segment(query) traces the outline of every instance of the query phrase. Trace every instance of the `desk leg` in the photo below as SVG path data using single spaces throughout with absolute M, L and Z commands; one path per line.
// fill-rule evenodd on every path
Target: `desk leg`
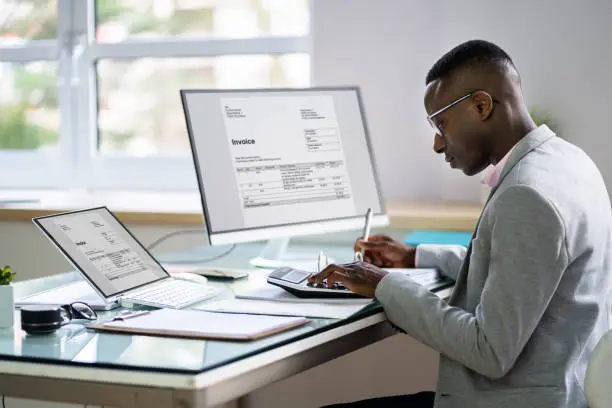
M 246 405 L 241 404 L 241 399 L 238 399 L 223 403 L 211 405 L 205 391 L 201 391 L 195 392 L 183 390 L 173 390 L 173 408 L 239 408 Z
M 239 408 L 240 405 L 238 400 L 236 400 L 231 402 L 213 406 L 209 408 Z

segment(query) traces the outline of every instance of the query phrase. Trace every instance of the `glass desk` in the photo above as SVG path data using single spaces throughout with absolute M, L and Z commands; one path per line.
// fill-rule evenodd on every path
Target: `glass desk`
M 0 330 L 0 394 L 9 396 L 110 406 L 181 407 L 236 406 L 241 398 L 256 389 L 358 349 L 394 334 L 379 305 L 375 304 L 347 320 L 314 319 L 306 326 L 251 342 L 199 340 L 93 332 L 78 324 L 70 324 L 49 335 L 31 336 L 21 330 L 17 312 L 15 328 Z M 343 243 L 355 240 L 352 234 L 338 243 L 293 242 L 292 251 L 316 254 L 323 249 L 338 262 L 351 261 L 353 254 L 352 247 Z M 17 298 L 81 279 L 75 271 L 63 274 L 14 284 Z M 208 267 L 248 268 L 248 260 L 259 254 L 263 244 L 241 244 L 226 257 L 201 265 Z M 219 297 L 232 297 L 235 292 L 261 286 L 270 270 L 253 269 L 248 278 L 226 283 L 209 279 L 212 284 L 222 286 L 225 291 Z M 224 251 L 223 247 L 206 247 L 157 257 L 162 262 L 207 258 Z M 101 314 L 118 313 L 120 309 Z

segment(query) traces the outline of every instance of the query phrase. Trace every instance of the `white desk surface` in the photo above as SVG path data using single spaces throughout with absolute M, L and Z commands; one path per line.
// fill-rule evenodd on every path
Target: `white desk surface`
M 181 354 L 187 372 L 155 370 L 155 361 L 148 367 L 142 363 L 157 359 L 162 363 L 164 358 L 180 358 L 168 350 L 194 349 L 191 353 L 200 353 L 197 345 L 224 347 L 227 354 L 227 347 L 251 347 L 240 344 L 154 337 L 95 333 L 73 334 L 74 343 L 57 341 L 51 337 L 27 338 L 17 322 L 14 329 L 0 331 L 0 393 L 11 396 L 115 406 L 144 404 L 146 394 L 160 406 L 206 406 L 228 403 L 248 394 L 258 388 L 298 373 L 388 337 L 396 333 L 386 321 L 385 313 L 379 308 L 369 315 L 347 323 L 324 319 L 313 319 L 322 328 L 333 323 L 324 331 L 310 328 L 299 338 L 286 331 L 281 345 L 270 338 L 264 350 L 251 350 L 236 361 L 222 362 L 207 371 L 198 370 L 202 361 L 191 362 L 189 355 Z M 16 287 L 16 292 L 25 290 L 29 293 L 79 279 L 75 272 L 19 283 Z M 244 244 L 228 258 L 206 266 L 245 267 L 248 259 L 259 252 L 262 244 Z M 254 270 L 247 280 L 239 280 L 231 284 L 234 292 L 265 283 L 266 272 Z M 339 261 L 349 261 L 343 256 L 352 256 L 350 248 L 338 246 L 325 249 Z M 90 364 L 100 361 L 100 354 L 109 352 L 119 364 L 98 366 Z M 28 352 L 49 357 L 47 361 L 30 361 L 19 357 L 27 346 Z M 2 349 L 12 345 L 14 355 L 2 358 Z M 311 246 L 300 244 L 299 250 L 314 252 L 321 245 Z M 445 298 L 450 293 L 450 289 L 438 293 Z M 66 353 L 66 358 L 59 358 L 52 353 Z M 183 257 L 192 250 L 182 254 L 172 255 L 166 261 L 175 256 Z M 128 348 L 132 341 L 138 342 L 137 347 Z M 165 397 L 170 403 L 159 403 Z M 179 400 L 187 405 L 175 405 Z M 234 357 L 241 355 L 234 349 Z M 201 249 L 196 253 L 202 257 Z

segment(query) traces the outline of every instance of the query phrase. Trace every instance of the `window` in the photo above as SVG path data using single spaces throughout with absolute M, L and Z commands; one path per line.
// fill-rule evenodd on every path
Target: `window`
M 179 92 L 183 88 L 224 88 L 303 87 L 310 84 L 308 44 L 309 26 L 308 0 L 0 0 L 0 161 L 0 187 L 33 188 L 195 189 L 195 179 Z

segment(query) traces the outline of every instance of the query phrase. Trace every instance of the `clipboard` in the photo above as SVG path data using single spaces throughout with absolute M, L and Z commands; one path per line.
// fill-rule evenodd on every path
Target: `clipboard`
M 142 311 L 124 315 L 119 315 L 112 319 L 104 322 L 96 322 L 86 326 L 90 329 L 101 331 L 158 336 L 198 339 L 207 339 L 245 341 L 255 340 L 302 326 L 311 321 L 304 317 L 273 316 L 261 315 L 219 313 L 196 310 L 159 309 L 151 311 Z

